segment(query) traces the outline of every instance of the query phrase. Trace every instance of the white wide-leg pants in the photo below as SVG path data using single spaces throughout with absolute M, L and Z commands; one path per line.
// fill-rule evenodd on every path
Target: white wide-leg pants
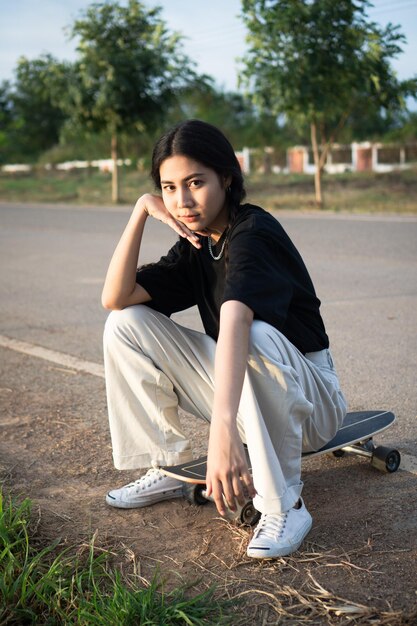
M 119 469 L 132 469 L 181 463 L 193 459 L 190 444 L 182 430 L 177 406 L 210 422 L 213 402 L 215 341 L 205 334 L 183 327 L 145 305 L 137 305 L 109 314 L 104 333 L 104 350 L 108 409 L 115 467 Z M 297 501 L 302 490 L 301 473 L 301 452 L 318 449 L 333 437 L 343 421 L 346 405 L 329 350 L 303 355 L 278 331 L 267 323 L 255 320 L 251 328 L 248 362 L 238 414 L 239 433 L 248 447 L 257 495 L 253 503 L 259 511 L 265 513 L 279 513 L 290 509 Z

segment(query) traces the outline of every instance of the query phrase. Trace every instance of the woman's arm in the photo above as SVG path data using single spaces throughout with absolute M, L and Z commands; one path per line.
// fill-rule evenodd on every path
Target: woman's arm
M 136 203 L 128 223 L 114 252 L 108 269 L 102 293 L 102 306 L 107 309 L 122 309 L 129 305 L 143 303 L 151 299 L 146 290 L 136 283 L 136 272 L 139 254 L 144 228 L 148 215 L 146 211 L 146 196 L 142 196 Z
M 102 293 L 102 303 L 105 309 L 121 309 L 134 304 L 140 304 L 151 300 L 149 293 L 140 285 L 136 283 L 136 272 L 144 228 L 147 218 L 151 216 L 165 223 L 181 236 L 188 239 L 195 247 L 200 247 L 198 237 L 194 234 L 184 225 L 172 217 L 165 207 L 161 197 L 151 194 L 145 194 L 138 199 L 127 225 L 115 250 L 108 269 Z
M 253 311 L 240 301 L 228 301 L 221 306 L 220 321 L 220 331 L 216 349 L 215 366 L 215 387 L 213 411 L 210 432 L 206 480 L 208 494 L 213 496 L 219 513 L 223 515 L 225 511 L 224 497 L 232 511 L 236 508 L 236 499 L 241 505 L 245 502 L 244 493 L 245 489 L 252 498 L 255 494 L 252 478 L 248 470 L 244 448 L 237 429 L 237 415 L 243 384 L 247 363 L 250 328 L 253 320 Z

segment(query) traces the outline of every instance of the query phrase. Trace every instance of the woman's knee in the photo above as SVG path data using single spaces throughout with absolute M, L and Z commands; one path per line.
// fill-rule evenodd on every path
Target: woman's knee
M 104 339 L 105 343 L 109 343 L 115 338 L 119 338 L 125 335 L 131 328 L 139 328 L 142 324 L 146 324 L 146 319 L 148 316 L 151 309 L 144 305 L 134 305 L 120 310 L 115 310 L 110 313 L 105 323 L 104 330 Z

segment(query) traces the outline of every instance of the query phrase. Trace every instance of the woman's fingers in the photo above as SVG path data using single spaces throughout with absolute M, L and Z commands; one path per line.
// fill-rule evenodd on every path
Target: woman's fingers
M 235 512 L 237 507 L 236 504 L 236 500 L 235 485 L 234 487 L 235 480 L 232 476 L 228 476 L 222 484 L 224 498 L 227 506 L 231 511 Z
M 236 511 L 238 505 L 243 506 L 248 499 L 256 495 L 252 478 L 249 468 L 247 456 L 236 429 L 227 429 L 216 427 L 218 422 L 212 420 L 207 461 L 206 483 L 208 496 L 213 499 L 220 514 L 224 516 L 227 506 L 231 511 Z
M 223 487 L 221 481 L 213 481 L 211 494 L 217 509 L 220 515 L 224 516 L 226 513 L 226 506 L 223 494 Z
M 201 248 L 201 244 L 198 235 L 189 230 L 187 227 L 180 222 L 176 220 L 172 217 L 169 217 L 166 223 L 176 232 L 182 237 L 186 238 L 193 246 L 199 249 Z
M 241 480 L 243 485 L 244 493 L 247 498 L 253 499 L 257 494 L 256 490 L 254 486 L 253 479 L 248 469 L 246 471 L 242 473 Z
M 212 479 L 206 478 L 206 492 L 207 496 L 212 498 L 220 515 L 224 516 L 226 513 L 226 508 L 230 508 L 233 512 L 236 508 L 234 503 L 233 488 L 228 486 L 228 481 L 219 477 L 215 477 Z
M 239 505 L 242 506 L 244 505 L 246 500 L 245 495 L 245 490 L 242 482 L 240 477 L 234 477 L 233 480 L 233 493 Z
M 219 514 L 223 516 L 226 514 L 226 507 L 233 511 L 237 511 L 237 504 L 243 506 L 248 499 L 255 497 L 256 491 L 254 487 L 252 478 L 248 470 L 243 470 L 242 473 L 221 477 L 216 477 L 211 480 L 207 480 L 207 495 L 212 497 L 214 501 Z
M 148 216 L 152 217 L 166 224 L 174 230 L 179 235 L 185 238 L 195 247 L 199 249 L 202 248 L 198 235 L 192 231 L 188 229 L 186 225 L 173 217 L 166 208 L 161 197 L 153 194 L 146 194 L 138 200 L 144 203 L 143 207 Z

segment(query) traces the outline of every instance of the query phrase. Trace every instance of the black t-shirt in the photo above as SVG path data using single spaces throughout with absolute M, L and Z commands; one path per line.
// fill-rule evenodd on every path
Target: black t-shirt
M 250 204 L 241 205 L 237 218 L 212 251 L 216 256 L 219 252 L 225 237 L 227 237 L 225 254 L 216 262 L 210 255 L 206 238 L 201 236 L 202 247 L 199 251 L 186 240 L 180 239 L 159 262 L 138 268 L 137 280 L 151 296 L 152 300 L 148 305 L 168 316 L 197 304 L 206 333 L 217 340 L 221 305 L 228 300 L 237 300 L 247 305 L 254 313 L 254 318 L 267 322 L 284 334 L 303 354 L 328 348 L 329 342 L 319 310 L 320 302 L 317 297 L 309 274 L 299 253 L 279 222 L 270 214 L 261 208 Z

